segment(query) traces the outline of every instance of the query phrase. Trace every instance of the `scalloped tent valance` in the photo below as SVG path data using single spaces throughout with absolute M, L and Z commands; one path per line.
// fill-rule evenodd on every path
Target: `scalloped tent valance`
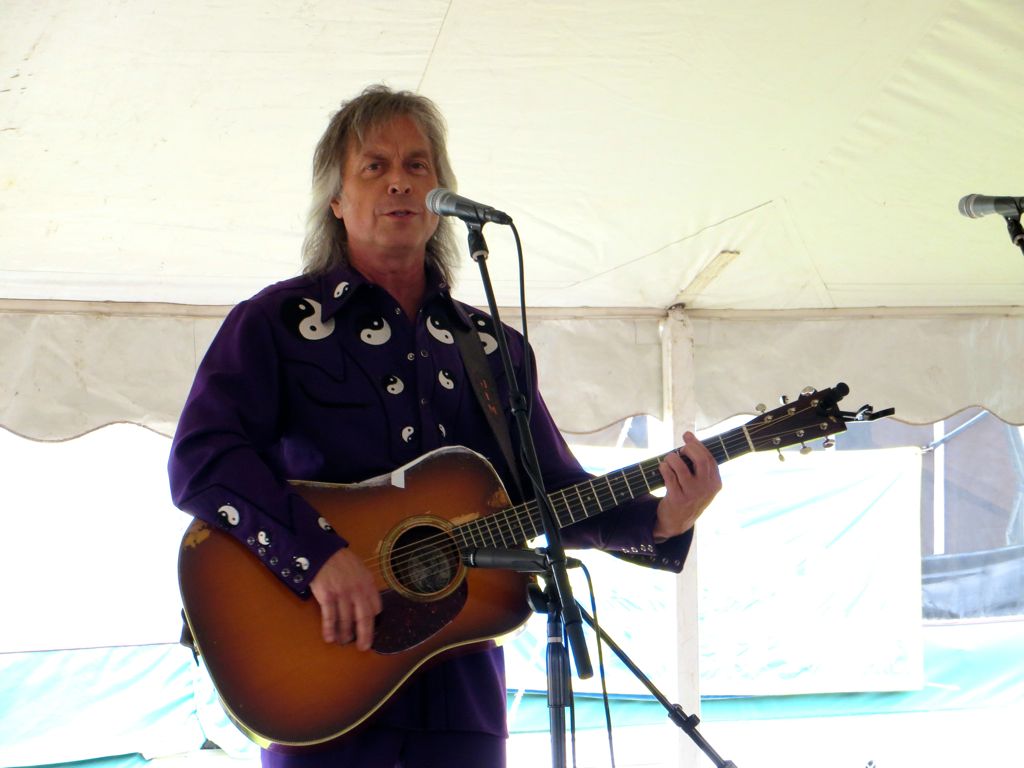
M 563 431 L 590 432 L 640 412 L 663 418 L 673 412 L 678 423 L 708 426 L 780 394 L 796 395 L 803 386 L 825 387 L 842 380 L 851 385 L 850 408 L 869 401 L 877 408 L 894 406 L 900 419 L 915 422 L 933 422 L 971 405 L 982 405 L 1011 423 L 1024 423 L 1023 370 L 1016 350 L 1024 349 L 1024 313 L 1010 310 L 993 315 L 942 312 L 820 313 L 650 313 L 607 310 L 546 310 L 530 315 L 531 340 L 537 352 L 543 393 Z M 112 422 L 132 422 L 171 435 L 196 367 L 225 312 L 226 308 L 49 302 L 38 305 L 8 302 L 0 311 L 0 427 L 43 441 L 67 439 Z M 514 310 L 503 311 L 505 321 L 514 320 Z M 664 391 L 673 392 L 666 408 Z

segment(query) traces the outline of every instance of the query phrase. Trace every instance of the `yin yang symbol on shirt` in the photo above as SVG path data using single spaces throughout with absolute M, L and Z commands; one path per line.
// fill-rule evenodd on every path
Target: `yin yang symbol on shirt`
M 374 346 L 380 346 L 386 343 L 390 340 L 392 333 L 391 328 L 387 321 L 383 316 L 377 315 L 371 315 L 360 318 L 357 324 L 360 340 L 369 345 Z
M 392 375 L 385 376 L 382 382 L 385 390 L 390 394 L 397 395 L 404 391 L 405 387 L 404 382 L 396 375 Z
M 454 344 L 454 337 L 450 331 L 441 320 L 432 315 L 427 317 L 426 328 L 431 336 L 442 343 L 449 345 Z
M 306 340 L 317 341 L 327 338 L 334 332 L 335 322 L 333 318 L 325 321 L 322 316 L 322 305 L 313 299 L 305 298 L 291 298 L 284 301 L 281 306 L 281 318 L 288 330 Z

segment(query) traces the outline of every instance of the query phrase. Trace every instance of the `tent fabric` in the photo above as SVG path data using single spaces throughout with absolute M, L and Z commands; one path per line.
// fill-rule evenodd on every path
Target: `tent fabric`
M 891 714 L 944 711 L 1016 711 L 1024 706 L 1024 658 L 1020 653 L 1024 638 L 1024 620 L 1019 616 L 1003 620 L 945 624 L 926 622 L 921 630 L 924 671 L 924 684 L 909 690 L 757 696 L 702 696 L 700 716 L 705 723 Z M 612 698 L 613 722 L 617 727 L 629 723 L 655 723 L 665 718 L 664 708 L 651 696 L 618 695 Z M 524 692 L 517 713 L 516 730 L 546 729 L 545 693 L 540 690 Z M 597 694 L 576 692 L 577 717 L 581 728 L 602 728 L 604 724 L 603 704 Z
M 196 715 L 190 653 L 182 647 L 171 645 L 151 645 L 1 654 L 0 663 L 0 766 L 21 766 L 68 762 L 136 753 L 152 757 L 198 750 L 206 739 Z
M 523 237 L 532 305 L 560 306 L 731 309 L 1020 305 L 1024 265 L 998 217 L 973 222 L 956 214 L 956 202 L 965 193 L 1021 195 L 1018 118 L 1023 88 L 1016 59 L 1024 34 L 1024 7 L 1009 0 L 911 0 L 897 4 L 786 1 L 781 3 L 543 2 L 288 0 L 212 6 L 200 0 L 69 3 L 14 1 L 4 5 L 0 52 L 8 86 L 0 94 L 4 180 L 0 187 L 0 247 L 5 298 L 231 304 L 296 270 L 313 145 L 337 103 L 375 81 L 418 90 L 436 99 L 448 119 L 461 192 L 511 213 Z M 514 304 L 517 284 L 513 245 L 506 230 L 496 229 L 488 237 L 499 304 Z M 483 299 L 467 258 L 459 284 L 471 304 Z
M 1001 620 L 943 624 L 926 622 L 923 627 L 924 685 L 914 690 L 766 697 L 710 697 L 703 703 L 702 712 L 705 721 L 790 718 L 909 712 L 931 712 L 943 710 L 1012 710 L 1024 706 L 1024 659 L 1020 652 L 1024 639 L 1024 620 L 1019 616 Z
M 920 424 L 940 420 L 968 405 L 984 405 L 1009 423 L 1024 424 L 1024 401 L 1019 397 L 1020 373 L 1006 357 L 1009 350 L 1024 349 L 1024 311 L 1008 311 L 1000 316 L 928 313 L 879 316 L 821 313 L 809 317 L 780 313 L 647 312 L 609 309 L 591 311 L 544 309 L 528 313 L 531 341 L 537 353 L 543 394 L 563 431 L 591 432 L 639 413 L 664 418 L 671 406 L 684 411 L 682 421 L 706 427 L 784 394 L 794 398 L 804 386 L 824 388 L 845 380 L 852 392 L 840 406 L 851 411 L 868 402 L 878 409 L 893 406 L 899 419 Z M 131 422 L 171 435 L 196 367 L 225 314 L 226 307 L 50 302 L 37 309 L 25 302 L 0 302 L 0 426 L 36 440 L 68 439 L 110 423 Z M 503 321 L 519 326 L 517 308 L 500 308 Z
M 376 81 L 434 97 L 449 121 L 451 154 L 463 192 L 512 214 L 524 243 L 528 306 L 563 309 L 594 321 L 559 325 L 551 356 L 562 360 L 574 344 L 590 352 L 544 391 L 573 405 L 558 414 L 566 430 L 589 431 L 634 412 L 665 413 L 652 329 L 678 305 L 688 313 L 783 313 L 772 334 L 718 317 L 713 352 L 699 340 L 692 356 L 701 427 L 744 409 L 755 391 L 785 392 L 837 376 L 849 380 L 857 398 L 894 399 L 901 417 L 925 422 L 976 404 L 1010 421 L 1024 423 L 1018 380 L 993 360 L 1020 357 L 1024 260 L 997 215 L 973 221 L 957 214 L 956 201 L 967 193 L 1020 194 L 1018 117 L 1024 91 L 1014 54 L 1024 43 L 1024 5 L 1003 0 L 911 0 L 897 6 L 846 2 L 796 3 L 532 2 L 249 2 L 242 6 L 102 0 L 94 3 L 11 2 L 4 5 L 0 52 L 9 87 L 0 90 L 0 297 L 48 314 L 47 301 L 101 302 L 87 331 L 71 320 L 6 318 L 1 423 L 21 433 L 55 439 L 122 418 L 170 431 L 192 357 L 210 336 L 209 324 L 168 313 L 139 320 L 124 305 L 224 308 L 297 271 L 312 147 L 337 103 Z M 506 228 L 488 227 L 490 270 L 501 306 L 519 300 L 514 242 Z M 592 342 L 608 315 L 639 314 L 638 346 L 601 365 L 631 329 L 606 325 L 597 357 Z M 465 257 L 459 267 L 455 294 L 477 306 L 485 302 L 475 266 Z M 58 375 L 88 391 L 38 404 L 30 394 Z M 616 414 L 595 402 L 617 400 Z
M 993 315 L 968 311 L 939 313 L 932 310 L 893 312 L 742 313 L 690 312 L 694 343 L 695 399 L 699 405 L 698 424 L 714 423 L 732 413 L 750 411 L 758 397 L 765 401 L 783 394 L 792 397 L 805 385 L 820 389 L 844 380 L 852 390 L 840 407 L 852 411 L 869 402 L 877 410 L 894 406 L 898 420 L 914 423 L 934 423 L 972 405 L 985 407 L 1010 424 L 1024 424 L 1020 356 L 1024 346 L 1024 310 L 1008 308 Z M 737 388 L 738 378 L 747 390 L 746 395 Z
M 197 366 L 228 308 L 51 302 L 42 312 L 10 301 L 6 309 L 0 303 L 0 426 L 27 437 L 46 440 L 69 439 L 110 423 L 131 421 L 167 435 L 172 434 Z M 579 312 L 530 314 L 530 339 L 537 353 L 543 395 L 564 431 L 591 432 L 641 412 L 662 416 L 661 340 L 657 313 L 607 311 L 581 316 Z M 518 328 L 518 315 L 513 308 L 499 311 L 503 320 Z
M 210 682 L 181 646 L 152 646 L 0 655 L 0 765 L 41 765 L 95 759 L 85 768 L 132 768 L 146 764 L 139 752 L 151 758 L 200 747 L 208 737 L 233 757 L 257 758 L 255 749 L 229 722 L 210 695 Z M 704 723 L 768 721 L 790 719 L 949 711 L 963 715 L 1019 711 L 1024 704 L 1024 660 L 1019 651 L 1024 638 L 1024 622 L 1019 619 L 961 624 L 927 624 L 922 628 L 926 683 L 919 690 L 753 697 L 703 697 L 699 715 Z M 548 715 L 543 691 L 509 691 L 510 731 L 516 733 L 546 730 Z M 613 726 L 664 722 L 666 712 L 651 696 L 612 695 Z M 603 729 L 603 705 L 596 694 L 576 693 L 576 716 L 579 729 Z

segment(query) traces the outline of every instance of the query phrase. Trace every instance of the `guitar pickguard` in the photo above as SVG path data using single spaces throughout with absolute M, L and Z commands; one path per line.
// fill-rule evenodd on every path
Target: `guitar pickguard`
M 465 604 L 468 592 L 467 582 L 463 579 L 454 592 L 438 600 L 426 603 L 407 599 L 393 590 L 387 590 L 381 594 L 383 609 L 376 622 L 372 650 L 382 654 L 395 654 L 411 648 L 432 636 L 456 618 Z

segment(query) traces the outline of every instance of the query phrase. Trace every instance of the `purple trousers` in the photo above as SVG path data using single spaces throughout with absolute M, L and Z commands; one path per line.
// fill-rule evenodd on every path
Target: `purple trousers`
M 344 738 L 326 748 L 292 753 L 263 750 L 261 757 L 263 768 L 453 768 L 504 768 L 506 764 L 506 737 L 489 734 L 464 731 L 413 731 L 383 726 L 365 728 L 350 738 Z

